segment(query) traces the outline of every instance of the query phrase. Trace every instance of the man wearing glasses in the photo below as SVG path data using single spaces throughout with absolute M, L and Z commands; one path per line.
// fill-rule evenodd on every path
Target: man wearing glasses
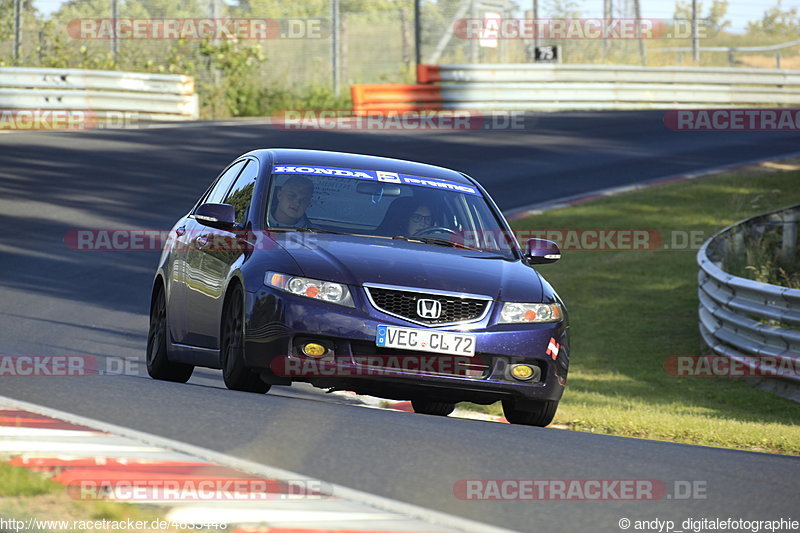
M 408 225 L 408 230 L 406 235 L 414 235 L 420 231 L 432 226 L 432 211 L 426 204 L 419 204 L 409 216 Z

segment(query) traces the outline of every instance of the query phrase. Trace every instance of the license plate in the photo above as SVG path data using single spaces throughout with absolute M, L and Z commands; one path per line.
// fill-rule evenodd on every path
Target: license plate
M 379 325 L 376 338 L 376 345 L 380 347 L 395 348 L 456 355 L 475 356 L 475 335 L 459 333 L 391 326 Z

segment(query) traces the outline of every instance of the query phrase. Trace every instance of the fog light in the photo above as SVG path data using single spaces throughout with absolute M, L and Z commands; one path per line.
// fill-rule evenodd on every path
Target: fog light
M 522 380 L 530 380 L 534 375 L 534 370 L 531 366 L 523 364 L 515 365 L 511 368 L 511 374 L 515 379 Z
M 317 343 L 309 342 L 303 345 L 302 350 L 305 355 L 312 357 L 320 357 L 324 355 L 327 349 L 322 345 Z

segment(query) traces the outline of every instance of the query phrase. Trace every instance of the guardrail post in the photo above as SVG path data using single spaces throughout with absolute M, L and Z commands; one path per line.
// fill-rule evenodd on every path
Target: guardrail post
M 794 258 L 797 248 L 797 226 L 798 222 L 796 213 L 785 213 L 783 217 L 782 240 L 782 245 L 781 254 L 783 260 L 789 262 Z
M 732 252 L 737 255 L 744 253 L 744 233 L 740 230 L 736 230 L 733 236 L 732 248 Z

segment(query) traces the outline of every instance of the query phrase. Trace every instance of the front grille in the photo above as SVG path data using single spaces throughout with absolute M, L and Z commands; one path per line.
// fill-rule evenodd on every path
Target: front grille
M 386 313 L 404 318 L 410 321 L 430 325 L 450 324 L 473 321 L 483 316 L 490 302 L 488 300 L 452 295 L 434 294 L 374 287 L 366 287 L 376 308 Z M 423 318 L 417 312 L 417 302 L 422 299 L 439 301 L 441 307 L 441 315 L 437 318 Z
M 486 379 L 490 372 L 490 357 L 477 354 L 472 357 L 440 354 L 379 347 L 369 343 L 359 342 L 350 342 L 354 361 L 360 366 L 390 370 L 403 369 L 412 373 L 421 374 L 464 377 L 475 379 Z M 436 363 L 437 360 L 441 360 L 441 364 Z

